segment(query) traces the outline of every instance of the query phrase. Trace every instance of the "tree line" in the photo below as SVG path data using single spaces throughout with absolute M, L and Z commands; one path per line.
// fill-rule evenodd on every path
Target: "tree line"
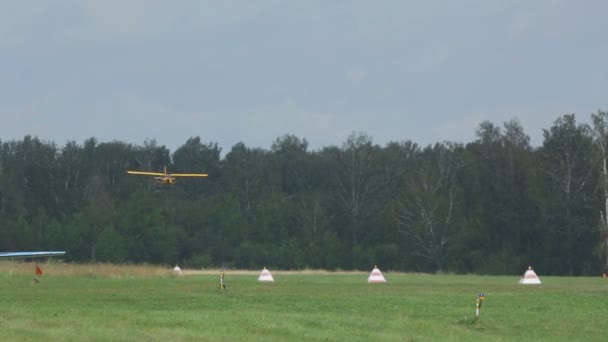
M 306 139 L 287 134 L 276 139 L 269 150 L 235 144 L 223 158 L 217 143 L 205 143 L 193 136 L 173 152 L 151 139 L 138 146 L 120 141 L 100 142 L 91 137 L 81 144 L 71 141 L 62 146 L 27 135 L 22 140 L 0 141 L 0 250 L 66 249 L 66 259 L 73 262 L 158 263 L 199 267 L 226 266 L 257 269 L 266 266 L 277 269 L 369 269 L 375 265 L 389 270 L 491 274 L 520 274 L 531 264 L 544 275 L 596 275 L 605 270 L 608 262 L 606 211 L 608 192 L 607 171 L 608 113 L 600 111 L 591 115 L 592 124 L 578 123 L 574 114 L 562 115 L 544 132 L 542 145 L 534 148 L 517 119 L 498 126 L 486 120 L 477 127 L 475 140 L 469 143 L 443 142 L 422 146 L 410 140 L 391 142 L 379 147 L 366 133 L 353 133 L 340 145 L 310 151 Z M 206 172 L 210 177 L 201 179 L 181 179 L 173 187 L 161 186 L 149 178 L 127 175 L 126 169 L 161 170 L 165 165 L 172 172 Z

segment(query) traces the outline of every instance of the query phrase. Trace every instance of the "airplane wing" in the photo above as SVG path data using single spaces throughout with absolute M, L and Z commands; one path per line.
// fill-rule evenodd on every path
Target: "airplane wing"
M 155 176 L 162 176 L 166 175 L 164 173 L 154 172 L 135 171 L 134 171 L 127 171 L 128 174 L 140 175 Z
M 208 175 L 209 174 L 197 173 L 171 173 L 170 176 L 175 177 L 207 177 Z
M 41 257 L 45 257 L 60 256 L 65 255 L 66 251 L 37 251 L 35 252 L 0 252 L 0 258 L 26 258 Z

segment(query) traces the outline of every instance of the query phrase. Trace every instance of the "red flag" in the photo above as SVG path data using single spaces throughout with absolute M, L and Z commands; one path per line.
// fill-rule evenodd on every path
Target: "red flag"
M 35 273 L 37 276 L 41 276 L 42 275 L 42 271 L 38 265 L 36 265 L 36 269 Z

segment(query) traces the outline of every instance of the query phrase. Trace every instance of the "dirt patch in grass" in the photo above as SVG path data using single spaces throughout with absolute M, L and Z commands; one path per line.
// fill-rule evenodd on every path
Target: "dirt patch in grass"
M 35 275 L 36 266 L 38 265 L 42 270 L 44 275 L 58 275 L 67 276 L 76 275 L 108 277 L 148 276 L 170 276 L 173 270 L 164 267 L 153 265 L 117 265 L 104 263 L 84 264 L 64 263 L 60 261 L 37 262 L 25 261 L 0 261 L 0 273 L 12 275 Z
M 160 276 L 175 276 L 177 275 L 170 266 L 139 264 L 125 264 L 91 263 L 87 264 L 65 263 L 57 260 L 41 262 L 1 260 L 0 263 L 0 273 L 12 275 L 35 275 L 36 264 L 42 269 L 44 275 L 51 275 L 72 276 L 70 275 L 105 277 Z M 348 271 L 338 270 L 334 271 L 305 269 L 303 270 L 270 270 L 275 275 L 297 274 L 310 275 L 333 274 L 366 274 L 369 272 L 363 271 Z M 183 276 L 198 275 L 214 275 L 219 274 L 220 268 L 211 268 L 207 269 L 182 269 Z M 235 275 L 259 275 L 262 270 L 227 269 L 225 273 Z
M 270 270 L 273 275 L 297 274 L 308 275 L 333 274 L 362 274 L 368 272 L 358 271 L 344 271 L 340 270 L 336 271 L 319 270 L 305 269 L 303 270 Z M 188 270 L 182 270 L 185 275 L 198 275 L 219 274 L 219 268 L 217 269 L 210 269 Z M 226 273 L 238 275 L 260 275 L 261 270 L 228 269 Z

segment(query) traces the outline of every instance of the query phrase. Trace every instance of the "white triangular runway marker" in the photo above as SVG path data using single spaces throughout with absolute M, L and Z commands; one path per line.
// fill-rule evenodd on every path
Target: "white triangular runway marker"
M 532 269 L 530 265 L 527 271 L 526 271 L 519 281 L 520 284 L 541 284 L 541 282 L 539 278 L 536 274 Z
M 380 270 L 375 266 L 370 275 L 368 278 L 368 283 L 381 283 L 386 282 L 386 280 L 383 276 Z
M 274 282 L 274 280 L 269 270 L 265 269 L 267 268 L 265 266 L 258 278 L 258 281 L 269 282 Z

